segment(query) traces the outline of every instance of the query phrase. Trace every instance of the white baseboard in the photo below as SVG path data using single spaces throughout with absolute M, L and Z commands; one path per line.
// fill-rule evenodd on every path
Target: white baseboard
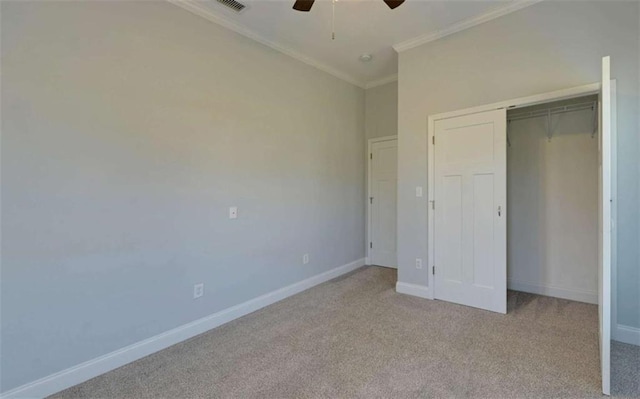
M 362 258 L 355 261 L 258 297 L 181 326 L 107 354 L 13 389 L 0 395 L 1 399 L 28 398 L 42 398 L 83 382 L 151 354 L 188 339 L 286 298 L 364 266 L 366 260 Z
M 431 294 L 430 288 L 426 286 L 419 285 L 401 282 L 398 281 L 396 284 L 396 292 L 428 299 L 433 299 L 433 296 Z
M 612 332 L 612 338 L 613 340 L 633 345 L 640 346 L 640 328 L 633 327 L 617 324 Z
M 593 304 L 598 304 L 598 292 L 593 292 L 563 288 L 555 286 L 533 284 L 509 279 L 507 286 L 511 290 L 526 292 L 541 295 L 565 299 Z

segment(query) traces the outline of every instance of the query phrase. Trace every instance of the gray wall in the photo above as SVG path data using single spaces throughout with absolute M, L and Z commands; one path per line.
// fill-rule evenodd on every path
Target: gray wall
M 2 2 L 2 261 L 1 290 L 2 392 L 322 272 L 364 257 L 365 174 L 364 91 L 164 2 L 29 2 Z M 193 283 L 205 282 L 205 297 L 192 300 Z M 230 205 L 239 206 L 239 219 L 230 221 L 226 216 Z M 302 266 L 302 254 L 310 253 L 311 264 Z
M 539 3 L 509 15 L 401 53 L 399 59 L 399 157 L 398 238 L 399 282 L 426 285 L 429 268 L 415 269 L 415 258 L 427 259 L 427 198 L 417 203 L 415 196 L 415 186 L 427 186 L 427 115 L 434 114 L 592 83 L 600 81 L 601 56 L 612 55 L 613 76 L 618 80 L 618 227 L 618 323 L 640 328 L 640 274 L 638 244 L 638 179 L 638 113 L 640 23 L 639 2 L 570 2 L 556 1 Z
M 365 92 L 365 127 L 367 139 L 396 135 L 398 127 L 398 86 L 397 82 L 392 82 L 383 85 L 367 89 Z

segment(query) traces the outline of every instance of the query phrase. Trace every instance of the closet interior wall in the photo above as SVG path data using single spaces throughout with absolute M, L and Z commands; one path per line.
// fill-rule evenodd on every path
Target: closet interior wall
M 508 286 L 512 289 L 592 303 L 597 303 L 598 227 L 598 172 L 597 95 L 508 111 L 507 186 L 508 209 L 507 244 Z

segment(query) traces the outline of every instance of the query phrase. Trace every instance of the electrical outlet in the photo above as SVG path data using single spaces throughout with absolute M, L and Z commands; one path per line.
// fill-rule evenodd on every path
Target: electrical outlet
M 416 265 L 416 269 L 422 269 L 423 265 L 422 264 L 422 259 L 420 258 L 416 258 L 416 262 L 415 260 Z
M 309 262 L 309 254 L 304 254 L 303 257 L 303 264 L 308 264 Z
M 193 288 L 193 298 L 196 299 L 202 297 L 204 294 L 204 284 L 202 283 L 197 283 L 199 284 L 195 284 Z

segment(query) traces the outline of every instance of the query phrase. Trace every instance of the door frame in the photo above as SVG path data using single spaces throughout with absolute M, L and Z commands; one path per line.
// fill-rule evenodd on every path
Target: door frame
M 427 132 L 427 192 L 428 200 L 426 204 L 427 208 L 428 237 L 427 242 L 427 259 L 428 271 L 427 282 L 428 288 L 425 298 L 434 299 L 434 272 L 435 254 L 434 250 L 435 240 L 435 216 L 434 212 L 435 190 L 435 148 L 434 144 L 435 128 L 435 121 L 504 108 L 508 110 L 531 106 L 549 102 L 558 101 L 596 94 L 600 97 L 601 83 L 597 82 L 590 84 L 508 100 L 480 106 L 443 113 L 428 115 Z M 611 267 L 613 274 L 616 267 L 615 242 L 612 242 L 612 248 L 613 253 Z M 617 196 L 614 183 L 612 187 L 612 196 L 615 204 Z M 612 165 L 616 163 L 616 152 L 612 150 Z
M 367 186 L 365 202 L 366 200 L 366 210 L 367 214 L 366 221 L 366 256 L 365 263 L 369 266 L 371 259 L 371 250 L 370 246 L 372 235 L 371 227 L 372 225 L 371 221 L 372 217 L 372 206 L 370 199 L 372 196 L 372 185 L 371 181 L 372 175 L 372 147 L 374 143 L 396 140 L 398 140 L 398 135 L 390 135 L 381 137 L 367 139 L 367 151 L 366 155 L 367 167 L 367 177 L 366 182 Z

